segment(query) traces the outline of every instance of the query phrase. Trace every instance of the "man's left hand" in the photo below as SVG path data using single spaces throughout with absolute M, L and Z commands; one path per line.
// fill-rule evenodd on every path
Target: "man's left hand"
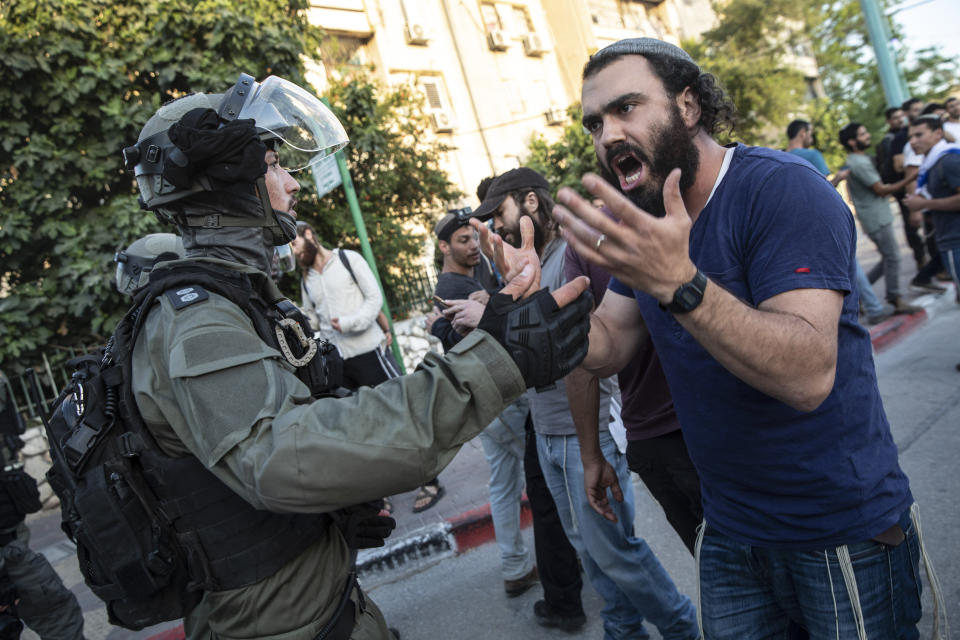
M 465 335 L 476 328 L 484 312 L 485 305 L 473 300 L 468 299 L 466 300 L 452 300 L 450 306 L 443 311 L 443 314 L 450 320 L 453 327 L 460 335 Z
M 916 193 L 912 193 L 904 197 L 903 204 L 911 211 L 918 211 L 927 208 L 928 204 L 928 199 Z
M 692 224 L 679 190 L 680 170 L 675 168 L 664 181 L 663 192 L 666 214 L 662 218 L 654 216 L 639 208 L 603 178 L 589 172 L 581 180 L 588 191 L 605 202 L 619 222 L 612 220 L 570 188 L 562 188 L 558 194 L 559 203 L 552 214 L 563 227 L 563 235 L 576 252 L 591 262 L 607 270 L 627 286 L 646 292 L 665 303 L 671 301 L 677 288 L 694 277 L 696 269 L 688 254 L 689 235 Z
M 484 289 L 480 289 L 469 294 L 468 299 L 476 301 L 483 305 L 487 304 L 490 298 L 490 293 Z

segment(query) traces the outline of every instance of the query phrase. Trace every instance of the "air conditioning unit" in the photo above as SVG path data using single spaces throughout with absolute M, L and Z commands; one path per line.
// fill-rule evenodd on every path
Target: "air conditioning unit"
M 546 53 L 546 48 L 540 36 L 535 33 L 529 33 L 523 37 L 523 41 L 524 51 L 527 56 L 535 57 L 539 57 Z
M 405 28 L 405 36 L 407 44 L 416 45 L 427 45 L 429 39 L 426 30 L 422 24 L 416 23 L 408 23 Z
M 547 124 L 552 126 L 563 125 L 567 119 L 567 114 L 565 109 L 559 106 L 551 106 L 545 113 Z
M 442 133 L 452 132 L 453 128 L 453 119 L 447 111 L 436 111 L 431 114 L 433 128 L 435 132 Z
M 496 51 L 506 51 L 509 45 L 508 40 L 503 30 L 495 29 L 488 32 L 487 35 L 488 45 L 491 50 Z

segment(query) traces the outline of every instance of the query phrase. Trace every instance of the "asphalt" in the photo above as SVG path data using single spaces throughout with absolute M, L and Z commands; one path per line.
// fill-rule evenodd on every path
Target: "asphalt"
M 433 508 L 418 514 L 412 512 L 416 492 L 401 494 L 392 498 L 397 526 L 385 548 L 362 551 L 357 558 L 362 582 L 366 577 L 382 583 L 385 574 L 395 573 L 400 576 L 416 570 L 426 558 L 435 559 L 455 555 L 492 541 L 494 536 L 488 498 L 488 467 L 479 441 L 475 439 L 466 444 L 439 477 L 446 494 Z M 76 562 L 75 548 L 59 529 L 59 511 L 31 515 L 28 521 L 31 531 L 31 547 L 45 555 L 71 590 L 76 594 L 84 612 L 86 637 L 92 640 L 150 638 L 173 640 L 183 637 L 182 626 L 176 621 L 135 632 L 118 628 L 109 624 L 103 605 L 84 584 Z M 952 284 L 945 284 L 949 289 L 940 295 L 905 289 L 905 297 L 925 310 L 909 316 L 895 316 L 870 328 L 871 338 L 877 353 L 888 349 L 904 337 L 919 328 L 940 309 L 953 307 L 955 293 Z M 858 246 L 858 254 L 865 271 L 877 260 L 877 253 L 864 237 Z M 915 265 L 906 248 L 902 246 L 901 280 L 905 288 L 915 273 Z M 524 525 L 530 526 L 529 509 L 524 506 Z M 22 638 L 38 638 L 30 631 L 25 629 Z M 874 287 L 882 298 L 882 280 Z

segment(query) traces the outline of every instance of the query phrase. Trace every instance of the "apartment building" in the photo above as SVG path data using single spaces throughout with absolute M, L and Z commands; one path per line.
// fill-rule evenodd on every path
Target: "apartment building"
M 335 38 L 338 59 L 356 64 L 373 64 L 381 79 L 387 83 L 412 82 L 421 88 L 432 120 L 434 134 L 445 138 L 452 150 L 443 163 L 453 181 L 468 195 L 461 204 L 476 206 L 475 187 L 485 177 L 517 167 L 523 160 L 534 132 L 555 140 L 567 122 L 566 107 L 579 100 L 581 70 L 589 55 L 605 45 L 625 37 L 652 36 L 679 44 L 682 38 L 696 37 L 716 22 L 709 0 L 511 0 L 313 0 L 308 18 Z M 323 86 L 322 74 L 331 71 L 318 66 L 312 70 L 314 86 Z

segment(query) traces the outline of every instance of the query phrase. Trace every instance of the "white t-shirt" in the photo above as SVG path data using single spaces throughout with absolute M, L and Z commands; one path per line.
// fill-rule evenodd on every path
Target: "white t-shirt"
M 944 131 L 949 132 L 954 139 L 953 142 L 956 143 L 960 143 L 960 122 L 956 122 L 944 121 L 943 126 Z
M 385 337 L 376 320 L 382 305 L 382 297 L 374 275 L 363 257 L 353 251 L 333 249 L 332 254 L 319 272 L 311 268 L 307 272 L 302 289 L 302 308 L 322 336 L 337 346 L 345 359 L 377 349 Z M 342 250 L 357 277 L 355 282 L 337 254 Z M 331 324 L 332 318 L 338 318 L 341 331 L 334 330 Z

